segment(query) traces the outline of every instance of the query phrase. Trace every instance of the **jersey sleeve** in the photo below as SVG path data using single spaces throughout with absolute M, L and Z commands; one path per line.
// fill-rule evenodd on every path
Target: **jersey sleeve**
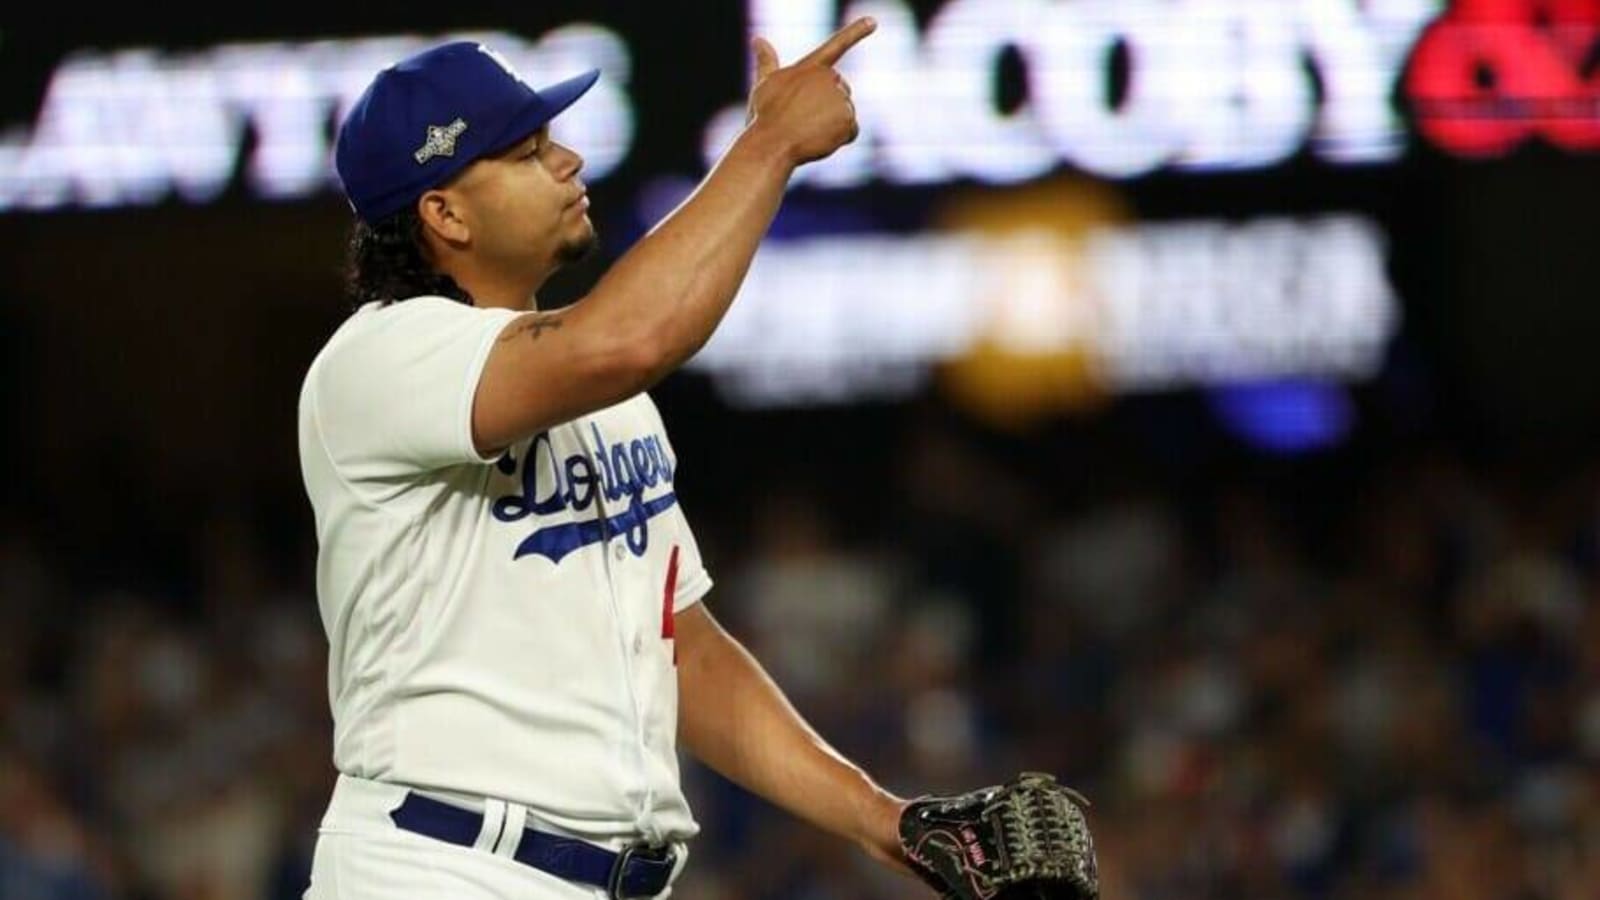
M 420 297 L 356 315 L 367 316 L 326 349 L 314 375 L 312 411 L 329 455 L 344 477 L 356 481 L 393 478 L 459 464 L 493 462 L 476 451 L 472 436 L 472 408 L 478 383 L 495 339 L 517 313 L 512 310 L 476 308 L 444 298 Z
M 712 579 L 705 566 L 680 498 L 678 505 L 678 533 L 675 538 L 679 551 L 679 572 L 673 602 L 673 613 L 678 613 L 703 599 L 712 587 Z
M 688 517 L 676 480 L 680 460 L 671 443 L 658 409 L 651 400 L 648 407 L 654 419 L 673 473 L 674 493 L 677 499 L 671 515 L 672 539 L 678 547 L 678 568 L 672 609 L 675 614 L 702 600 L 712 587 L 713 581 L 705 565 Z

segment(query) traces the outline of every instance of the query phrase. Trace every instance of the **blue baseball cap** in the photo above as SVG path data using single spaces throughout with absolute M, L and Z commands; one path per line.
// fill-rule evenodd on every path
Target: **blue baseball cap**
M 379 72 L 341 124 L 335 148 L 335 166 L 349 201 L 359 217 L 371 225 L 413 204 L 423 193 L 448 181 L 476 159 L 502 150 L 538 130 L 588 91 L 600 76 L 597 69 L 539 90 L 532 89 L 498 53 L 478 42 L 458 40 L 415 54 Z

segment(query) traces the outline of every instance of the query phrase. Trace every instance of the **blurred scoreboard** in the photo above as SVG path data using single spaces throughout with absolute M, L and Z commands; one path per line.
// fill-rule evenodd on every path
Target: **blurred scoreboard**
M 1089 405 L 1104 396 L 1176 389 L 1352 384 L 1374 377 L 1405 325 L 1406 287 L 1393 277 L 1396 229 L 1418 225 L 1397 199 L 1418 168 L 1535 152 L 1580 158 L 1600 148 L 1600 0 L 882 0 L 755 0 L 721 8 L 721 25 L 707 30 L 643 5 L 572 7 L 568 16 L 486 30 L 456 27 L 285 37 L 66 47 L 34 81 L 41 90 L 4 106 L 22 112 L 0 130 L 0 216 L 17 217 L 156 206 L 339 202 L 330 157 L 334 125 L 377 69 L 431 42 L 468 36 L 492 45 L 535 86 L 596 66 L 605 73 L 596 90 L 556 124 L 556 135 L 586 155 L 586 176 L 612 204 L 596 211 L 613 253 L 684 198 L 743 124 L 747 35 L 764 34 L 792 61 L 854 15 L 874 15 L 880 30 L 840 65 L 853 86 L 862 137 L 830 160 L 803 168 L 728 322 L 693 364 L 735 406 L 791 406 L 893 400 L 934 386 L 996 419 L 1024 419 Z M 10 33 L 0 40 L 0 65 L 12 50 Z

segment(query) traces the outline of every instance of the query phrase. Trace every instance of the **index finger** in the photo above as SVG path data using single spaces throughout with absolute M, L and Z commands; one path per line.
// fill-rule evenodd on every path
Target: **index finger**
M 871 16 L 856 19 L 838 31 L 801 60 L 800 63 L 814 63 L 831 67 L 854 45 L 875 31 L 877 23 Z

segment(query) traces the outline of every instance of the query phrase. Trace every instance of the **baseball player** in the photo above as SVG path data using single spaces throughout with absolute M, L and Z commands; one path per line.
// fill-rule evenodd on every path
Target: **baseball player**
M 351 289 L 360 304 L 311 362 L 299 396 L 299 455 L 319 541 L 317 592 L 327 639 L 337 781 L 319 832 L 308 899 L 661 897 L 668 894 L 697 828 L 679 784 L 677 742 L 725 776 L 891 865 L 906 868 L 906 804 L 838 754 L 802 721 L 758 665 L 700 603 L 711 586 L 674 484 L 679 462 L 647 389 L 702 347 L 728 308 L 796 166 L 830 155 L 858 133 L 849 87 L 831 67 L 876 26 L 859 18 L 796 63 L 781 68 L 771 45 L 759 39 L 747 126 L 691 197 L 613 265 L 587 296 L 563 310 L 538 310 L 540 284 L 594 245 L 579 153 L 552 140 L 547 125 L 597 81 L 593 71 L 536 91 L 488 46 L 449 42 L 380 71 L 340 126 L 335 163 L 357 220 L 351 246 Z

